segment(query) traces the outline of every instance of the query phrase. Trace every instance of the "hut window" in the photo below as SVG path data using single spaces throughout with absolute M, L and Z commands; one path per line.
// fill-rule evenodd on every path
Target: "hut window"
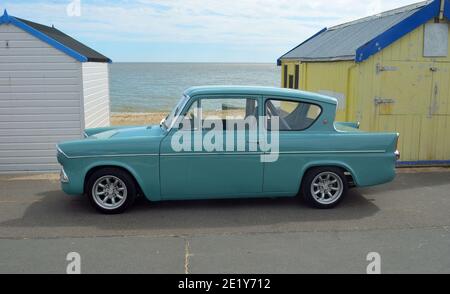
M 294 84 L 294 76 L 293 75 L 289 75 L 289 88 L 293 88 Z
M 424 36 L 424 49 L 423 53 L 424 57 L 446 57 L 448 54 L 448 23 L 429 23 L 425 25 Z
M 294 81 L 295 85 L 295 89 L 299 89 L 299 65 L 297 65 L 299 64 L 295 65 L 295 78 L 294 76 L 295 80 Z
M 283 70 L 284 71 L 283 76 L 284 80 L 283 83 L 283 87 L 286 88 L 287 86 L 287 82 L 288 70 L 288 66 L 286 65 L 284 65 Z

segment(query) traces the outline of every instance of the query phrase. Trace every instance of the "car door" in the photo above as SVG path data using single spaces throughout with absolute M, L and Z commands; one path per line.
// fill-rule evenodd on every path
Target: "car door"
M 246 197 L 257 196 L 262 192 L 263 166 L 261 159 L 261 153 L 253 148 L 256 144 L 256 139 L 247 130 L 237 127 L 230 130 L 226 127 L 253 114 L 255 122 L 259 112 L 260 97 L 248 95 L 243 96 L 235 95 L 214 95 L 212 96 L 200 96 L 192 98 L 191 104 L 186 106 L 181 125 L 176 125 L 162 141 L 160 149 L 160 171 L 161 193 L 163 199 L 199 199 L 237 197 L 241 195 Z M 221 121 L 223 125 L 219 126 Z
M 290 196 L 296 195 L 299 189 L 301 176 L 300 173 L 303 167 L 309 160 L 312 155 L 307 153 L 314 146 L 319 146 L 322 139 L 322 134 L 315 132 L 310 132 L 309 130 L 319 117 L 322 111 L 321 106 L 303 101 L 277 97 L 266 97 L 264 105 L 264 115 L 268 118 L 265 127 L 268 131 L 267 136 L 267 141 L 271 141 L 274 135 L 278 136 L 278 151 L 279 155 L 276 161 L 264 163 L 264 183 L 263 192 L 267 194 L 271 194 Z M 278 125 L 271 125 L 274 117 L 279 121 Z

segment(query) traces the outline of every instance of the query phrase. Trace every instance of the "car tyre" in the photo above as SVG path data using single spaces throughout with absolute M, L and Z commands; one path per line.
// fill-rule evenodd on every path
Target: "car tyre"
M 305 175 L 302 184 L 302 196 L 310 206 L 321 209 L 328 209 L 336 207 L 348 193 L 348 183 L 343 170 L 335 167 L 319 167 L 309 170 Z
M 114 168 L 104 168 L 94 172 L 89 178 L 86 185 L 86 193 L 91 204 L 96 210 L 104 214 L 121 214 L 133 204 L 137 196 L 137 191 L 136 184 L 132 176 L 128 173 L 120 169 Z

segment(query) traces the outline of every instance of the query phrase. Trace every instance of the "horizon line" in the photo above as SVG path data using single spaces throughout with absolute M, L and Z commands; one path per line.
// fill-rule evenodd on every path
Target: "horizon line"
M 112 63 L 204 63 L 233 64 L 272 64 L 276 65 L 278 63 L 274 62 L 263 62 L 239 61 L 229 61 L 231 62 L 225 61 L 114 61 L 114 59 Z

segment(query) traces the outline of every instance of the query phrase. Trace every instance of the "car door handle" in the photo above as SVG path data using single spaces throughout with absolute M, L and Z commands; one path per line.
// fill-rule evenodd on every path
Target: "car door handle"
M 250 140 L 246 142 L 249 144 L 255 144 L 259 145 L 259 141 L 255 140 L 257 141 L 254 140 Z

